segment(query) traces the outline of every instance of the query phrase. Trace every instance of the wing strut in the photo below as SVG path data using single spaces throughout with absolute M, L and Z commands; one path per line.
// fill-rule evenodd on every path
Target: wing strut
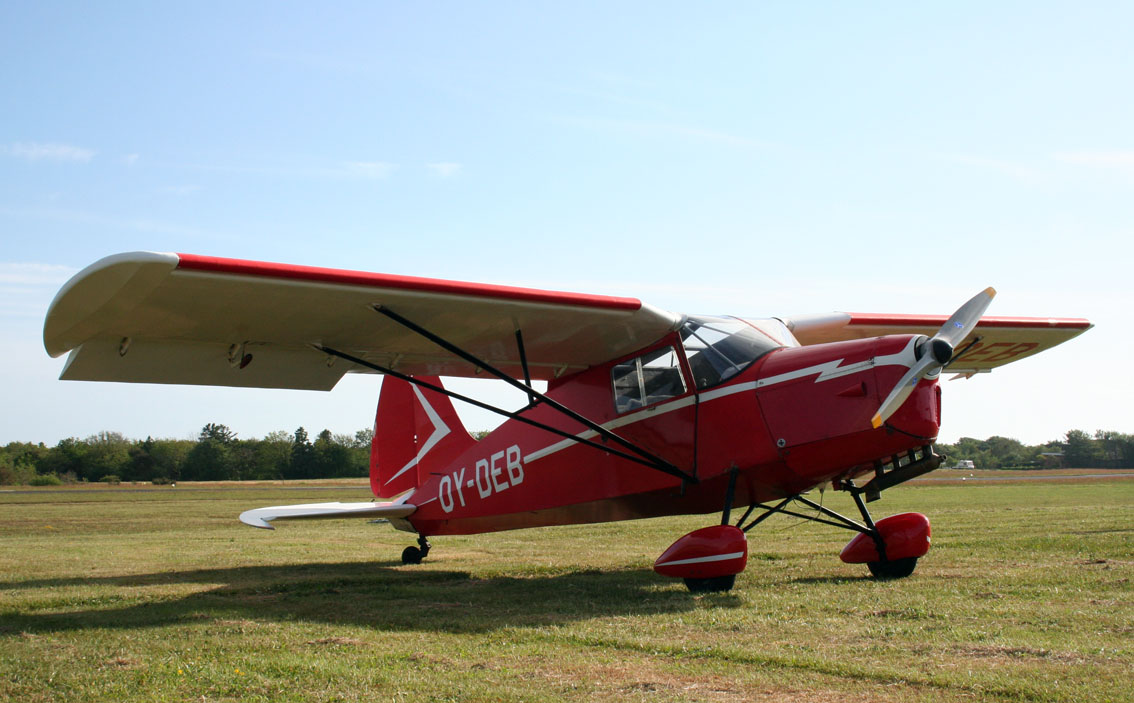
M 344 359 L 353 363 L 450 397 L 565 438 L 620 457 L 694 483 L 698 482 L 696 477 L 686 473 L 659 459 L 656 463 L 649 460 L 585 438 L 526 417 L 518 412 L 508 411 L 423 380 L 371 362 L 330 347 L 315 345 L 316 349 L 327 354 Z M 543 396 L 533 389 L 532 393 Z
M 665 460 L 621 437 L 531 387 L 530 382 L 527 386 L 477 357 L 382 305 L 376 304 L 371 307 L 381 314 L 503 381 L 524 392 L 532 399 L 537 399 L 551 408 L 585 426 L 607 440 L 615 442 L 646 460 L 643 464 L 691 482 L 698 483 L 696 477 L 683 471 Z M 526 358 L 523 354 L 522 338 L 517 332 L 517 339 L 520 343 L 521 359 L 526 368 Z M 605 451 L 611 451 L 609 447 L 597 445 Z
M 519 356 L 524 376 L 525 385 L 528 389 L 529 407 L 533 407 L 538 403 L 538 399 L 534 392 L 525 350 L 521 328 L 517 327 L 515 334 Z

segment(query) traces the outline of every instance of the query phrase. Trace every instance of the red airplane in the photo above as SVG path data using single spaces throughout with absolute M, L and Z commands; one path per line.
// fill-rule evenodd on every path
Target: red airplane
M 108 256 L 80 272 L 59 291 L 46 317 L 43 342 L 52 357 L 69 352 L 62 379 L 329 390 L 348 372 L 383 373 L 369 470 L 373 494 L 390 502 L 306 504 L 248 510 L 239 519 L 265 529 L 276 518 L 380 517 L 418 536 L 418 545 L 405 548 L 403 563 L 418 563 L 428 554 L 433 536 L 686 514 L 720 513 L 719 523 L 684 535 L 659 557 L 653 568 L 662 575 L 682 578 L 692 591 L 727 591 L 747 563 L 746 531 L 778 512 L 856 532 L 840 556 L 845 563 L 865 563 L 877 578 L 907 577 L 930 546 L 930 524 L 924 514 L 906 513 L 874 521 L 865 506 L 884 490 L 937 468 L 943 459 L 931 450 L 940 424 L 939 373 L 976 374 L 1032 355 L 1077 336 L 1093 326 L 1085 319 L 982 317 L 996 291 L 988 287 L 950 317 L 840 313 L 757 320 L 674 314 L 632 299 L 179 254 L 141 253 Z M 527 393 L 528 405 L 513 412 L 444 389 L 438 376 L 494 377 Z M 467 434 L 453 408 L 453 397 L 509 418 L 479 442 Z M 829 484 L 852 495 L 862 520 L 848 518 L 806 497 L 809 490 Z M 545 393 L 534 389 L 533 380 L 547 381 Z

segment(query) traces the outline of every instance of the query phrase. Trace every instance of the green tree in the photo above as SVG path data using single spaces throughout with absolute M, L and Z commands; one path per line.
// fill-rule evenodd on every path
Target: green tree
M 315 461 L 314 450 L 309 440 L 306 430 L 301 426 L 295 431 L 292 443 L 290 459 L 284 477 L 290 479 L 310 478 L 315 475 Z
M 374 430 L 372 427 L 368 427 L 356 432 L 354 436 L 355 446 L 369 450 L 374 438 Z
M 160 439 L 153 441 L 148 451 L 153 463 L 153 473 L 151 478 L 163 478 L 173 481 L 180 480 L 184 465 L 190 451 L 196 446 L 196 442 L 189 440 Z
M 240 453 L 237 446 L 236 435 L 224 424 L 207 423 L 201 430 L 197 443 L 186 457 L 182 470 L 182 478 L 188 480 L 240 480 Z
M 103 431 L 84 440 L 87 447 L 80 475 L 87 481 L 97 481 L 108 475 L 122 476 L 128 472 L 131 461 L 129 451 L 131 444 L 124 436 L 116 432 Z
M 366 475 L 368 467 L 368 451 L 357 445 L 355 437 L 347 435 L 332 435 L 327 429 L 319 434 L 314 446 L 318 475 L 322 477 L 353 477 Z
M 285 431 L 273 431 L 255 445 L 252 469 L 247 478 L 263 480 L 281 479 L 288 473 L 292 452 L 292 436 Z
M 152 437 L 147 437 L 147 439 L 140 442 L 134 442 L 128 451 L 130 458 L 129 467 L 121 477 L 129 481 L 151 481 L 154 475 L 154 461 L 150 452 L 154 443 Z
M 230 444 L 236 440 L 236 433 L 232 432 L 228 427 L 222 424 L 207 423 L 202 429 L 197 440 L 202 441 L 210 439 L 226 444 Z
M 198 442 L 188 454 L 181 471 L 181 477 L 185 480 L 207 481 L 228 480 L 239 478 L 235 471 L 231 447 L 227 444 L 212 438 L 208 438 Z
M 59 477 L 74 480 L 82 476 L 89 446 L 75 437 L 63 439 L 45 455 L 38 468 L 41 473 L 53 473 Z
M 1090 468 L 1098 466 L 1102 456 L 1101 448 L 1086 432 L 1079 430 L 1072 430 L 1067 432 L 1065 438 L 1064 457 L 1066 466 L 1073 468 Z
M 0 485 L 25 485 L 32 481 L 37 475 L 35 466 L 18 452 L 7 452 L 8 447 L 0 448 Z

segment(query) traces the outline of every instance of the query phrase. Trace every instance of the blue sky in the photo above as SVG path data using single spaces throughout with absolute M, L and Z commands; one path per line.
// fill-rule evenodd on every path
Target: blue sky
M 40 339 L 44 310 L 67 277 L 103 255 L 132 250 L 175 251 L 633 296 L 675 311 L 764 316 L 835 310 L 947 314 L 988 284 L 1001 291 L 989 314 L 1089 317 L 1098 327 L 1062 347 L 978 379 L 946 383 L 943 440 L 999 434 L 1039 443 L 1072 428 L 1134 431 L 1133 384 L 1120 363 L 1134 343 L 1130 325 L 1134 215 L 1134 54 L 1128 42 L 1134 7 L 1127 3 L 951 3 L 947 5 L 560 3 L 189 4 L 183 7 L 123 4 L 6 3 L 0 9 L 0 378 L 8 399 L 0 413 L 0 439 L 49 442 L 106 429 L 132 436 L 193 436 L 205 422 L 224 422 L 246 438 L 300 426 L 348 433 L 372 423 L 378 380 L 351 377 L 330 394 L 59 382 L 62 361 L 47 358 Z M 468 413 L 470 428 L 489 428 L 492 418 Z M 499 392 L 479 380 L 470 387 L 493 396 Z

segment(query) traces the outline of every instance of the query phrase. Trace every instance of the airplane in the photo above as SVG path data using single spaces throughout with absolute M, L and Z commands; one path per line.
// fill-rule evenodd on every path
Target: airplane
M 654 563 L 656 573 L 682 579 L 692 592 L 728 591 L 747 564 L 747 531 L 777 513 L 855 532 L 839 557 L 883 579 L 909 576 L 930 547 L 930 520 L 918 512 L 874 520 L 866 506 L 887 489 L 936 469 L 944 459 L 933 451 L 941 419 L 941 373 L 968 377 L 1033 355 L 1086 332 L 1093 324 L 1081 318 L 983 317 L 996 291 L 984 289 L 950 316 L 835 313 L 763 319 L 677 314 L 636 299 L 173 253 L 134 252 L 105 257 L 78 273 L 58 291 L 44 322 L 44 347 L 53 358 L 68 353 L 60 379 L 329 390 L 347 373 L 383 373 L 370 458 L 371 502 L 308 504 L 251 509 L 239 515 L 242 523 L 270 530 L 275 519 L 380 518 L 419 537 L 401 553 L 403 564 L 421 563 L 438 536 L 686 514 L 719 514 L 719 521 L 679 537 Z M 494 378 L 522 391 L 529 402 L 518 411 L 502 408 L 444 388 L 440 376 Z M 454 398 L 500 414 L 507 420 L 478 442 L 466 431 L 453 406 Z M 808 493 L 829 486 L 849 493 L 861 515 L 855 520 L 824 506 Z

